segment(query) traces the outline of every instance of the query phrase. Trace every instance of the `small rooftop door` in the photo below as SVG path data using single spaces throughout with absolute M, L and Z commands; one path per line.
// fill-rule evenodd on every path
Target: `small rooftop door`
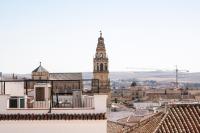
M 36 90 L 36 101 L 45 101 L 45 88 L 43 87 L 37 87 Z

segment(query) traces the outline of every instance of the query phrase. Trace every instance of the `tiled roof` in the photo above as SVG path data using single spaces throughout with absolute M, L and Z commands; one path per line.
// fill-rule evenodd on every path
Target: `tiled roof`
M 135 124 L 129 124 L 125 123 L 115 122 L 108 121 L 108 133 L 153 133 L 153 132 L 156 128 L 161 120 L 163 118 L 164 114 L 163 112 L 159 112 L 148 118 L 143 119 L 145 120 L 140 120 L 140 122 L 138 121 L 137 123 L 135 120 Z
M 102 120 L 106 119 L 105 114 L 106 113 L 99 113 L 95 114 L 0 114 L 0 121 L 7 120 Z
M 176 133 L 196 133 L 200 132 L 200 104 L 173 104 L 175 105 L 170 105 L 165 113 L 163 112 L 164 113 L 161 112 L 144 121 L 139 123 L 138 126 L 139 127 L 133 127 L 132 133 Z
M 48 72 L 45 68 L 40 65 L 39 67 L 38 67 L 34 70 L 31 72 Z
M 126 133 L 130 132 L 131 128 L 130 126 L 123 124 L 119 124 L 121 123 L 111 121 L 107 121 L 107 133 Z
M 131 115 L 130 116 L 117 120 L 118 122 L 122 123 L 126 123 L 126 124 L 130 123 L 135 124 L 133 123 L 137 123 L 144 117 L 139 116 L 135 116 Z
M 151 117 L 144 120 L 134 126 L 131 132 L 132 133 L 153 133 L 156 128 L 161 120 L 163 118 L 164 114 L 163 112 L 160 112 L 156 114 Z
M 82 80 L 82 73 L 50 73 L 49 75 L 51 80 Z
M 179 105 L 172 105 L 168 110 L 165 116 L 159 124 L 155 131 L 157 133 L 164 133 L 162 132 L 169 133 L 173 132 L 180 133 L 196 133 L 200 132 L 200 104 L 181 104 Z

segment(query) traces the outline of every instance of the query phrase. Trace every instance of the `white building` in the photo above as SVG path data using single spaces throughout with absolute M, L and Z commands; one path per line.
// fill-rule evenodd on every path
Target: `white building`
M 151 102 L 134 102 L 133 105 L 136 109 L 152 109 L 156 107 L 160 107 L 161 105 L 161 103 L 159 102 L 153 102 L 149 101 Z
M 53 133 L 57 132 L 61 133 L 68 132 L 78 133 L 82 132 L 91 133 L 107 133 L 107 125 L 106 112 L 107 108 L 106 105 L 107 95 L 101 95 L 95 94 L 91 95 L 83 95 L 77 91 L 73 92 L 73 95 L 51 96 L 51 86 L 47 84 L 36 84 L 32 95 L 26 95 L 26 91 L 24 88 L 24 82 L 6 82 L 5 87 L 5 93 L 0 95 L 0 128 L 1 132 L 9 133 L 13 132 L 18 133 L 27 132 L 32 133 L 39 132 L 43 132 Z M 37 87 L 41 86 L 48 89 L 45 90 L 45 101 L 37 101 L 35 93 Z M 54 105 L 54 101 L 58 101 L 59 105 Z M 32 106 L 28 105 L 32 102 Z

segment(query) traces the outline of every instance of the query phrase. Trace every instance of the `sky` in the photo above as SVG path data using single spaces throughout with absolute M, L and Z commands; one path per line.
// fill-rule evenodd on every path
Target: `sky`
M 149 69 L 175 69 L 176 64 L 181 69 L 185 69 L 194 72 L 200 72 L 200 1 L 198 0 L 83 0 L 4 0 L 0 0 L 0 70 L 4 73 L 31 73 L 42 61 L 42 65 L 50 72 L 79 72 L 92 71 L 93 67 L 93 57 L 94 57 L 100 30 L 102 30 L 109 59 L 109 67 L 110 71 L 134 71 L 141 68 Z

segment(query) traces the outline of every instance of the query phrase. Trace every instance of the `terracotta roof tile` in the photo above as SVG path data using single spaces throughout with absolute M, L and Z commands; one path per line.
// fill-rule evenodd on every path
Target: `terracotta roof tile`
M 102 120 L 106 119 L 105 114 L 106 113 L 100 113 L 96 114 L 0 114 L 0 121 L 7 120 Z
M 169 105 L 166 112 L 160 112 L 146 120 L 140 123 L 139 124 L 137 128 L 133 127 L 133 128 L 132 132 L 135 133 L 165 133 L 163 132 L 168 133 L 174 132 L 179 133 L 189 133 L 191 132 L 196 133 L 200 131 L 200 116 L 199 118 L 200 110 L 200 104 L 172 104 L 174 105 Z

